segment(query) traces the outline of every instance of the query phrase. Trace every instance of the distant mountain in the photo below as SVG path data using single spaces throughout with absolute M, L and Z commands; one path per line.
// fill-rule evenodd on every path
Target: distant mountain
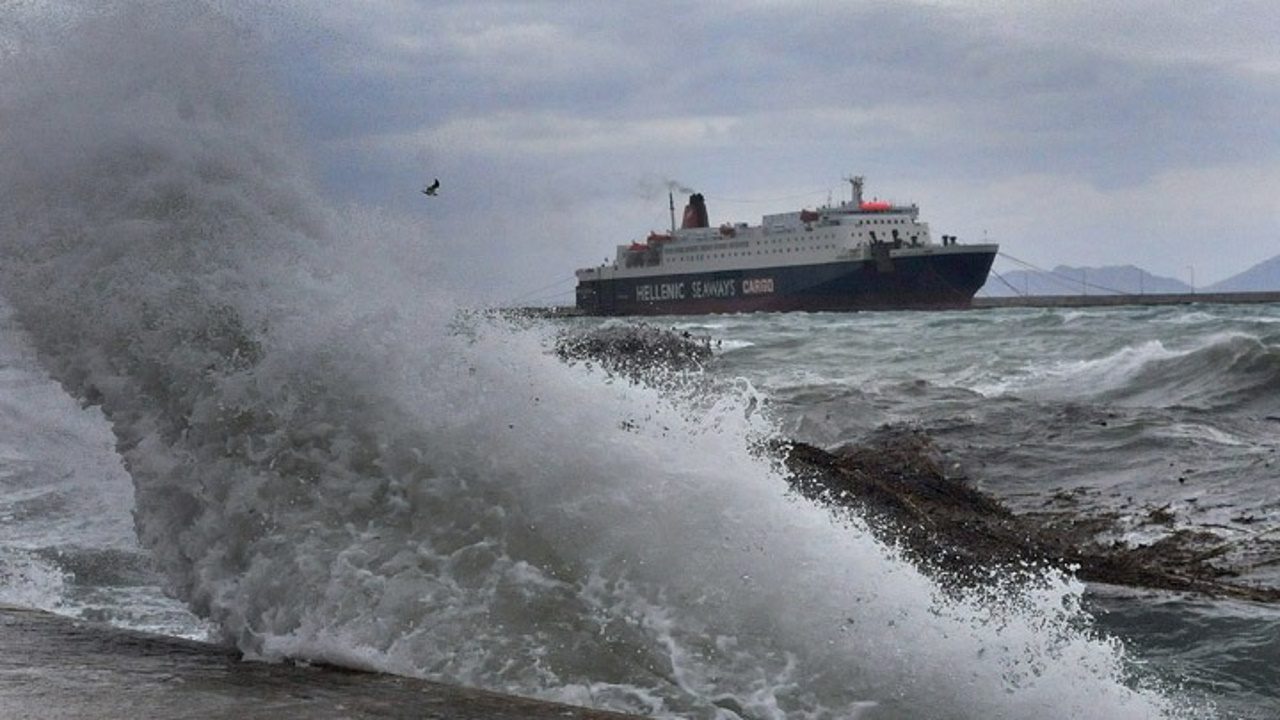
M 1225 292 L 1280 291 L 1280 254 L 1254 266 L 1236 275 L 1207 287 L 1205 291 Z
M 993 271 L 986 284 L 979 292 L 978 296 L 997 297 L 1020 295 L 1082 295 L 1189 293 L 1193 290 L 1189 285 L 1177 279 L 1154 275 L 1138 267 L 1129 265 L 1088 268 L 1058 266 L 1049 271 L 1018 270 L 999 274 Z

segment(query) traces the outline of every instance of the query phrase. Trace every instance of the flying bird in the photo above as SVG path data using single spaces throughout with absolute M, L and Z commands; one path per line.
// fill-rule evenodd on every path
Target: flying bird
M 433 183 L 423 189 L 421 192 L 428 196 L 436 196 L 440 185 L 440 181 L 437 177 L 433 182 Z

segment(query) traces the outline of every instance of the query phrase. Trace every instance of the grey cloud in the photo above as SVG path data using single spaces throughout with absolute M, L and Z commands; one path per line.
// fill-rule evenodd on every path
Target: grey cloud
M 426 163 L 488 193 L 512 192 L 502 207 L 533 219 L 590 201 L 645 197 L 644 179 L 679 177 L 682 185 L 730 196 L 782 196 L 855 170 L 910 188 L 927 208 L 926 193 L 962 183 L 993 188 L 1022 187 L 1020 177 L 1047 177 L 1104 192 L 1157 187 L 1164 176 L 1237 165 L 1262 171 L 1279 165 L 1280 85 L 1264 69 L 1275 62 L 1274 50 L 1250 34 L 1239 48 L 1219 37 L 1179 52 L 1174 38 L 1196 37 L 1202 14 L 1169 13 L 1151 33 L 1137 23 L 1151 6 L 1136 2 L 1111 5 L 1112 27 L 1105 18 L 1057 10 L 1048 21 L 1012 6 L 873 2 L 843 4 L 426 2 L 378 6 L 331 6 L 319 20 L 340 41 L 313 46 L 309 55 L 284 66 L 316 137 L 330 142 L 333 185 L 345 193 L 344 182 L 408 181 Z M 564 230 L 583 255 L 606 249 L 624 229 L 611 224 Z M 1259 5 L 1257 25 L 1274 24 L 1280 11 Z M 529 191 L 528 178 L 554 178 L 554 190 Z M 1224 227 L 1239 222 L 1223 212 Z M 458 217 L 476 217 L 471 206 Z

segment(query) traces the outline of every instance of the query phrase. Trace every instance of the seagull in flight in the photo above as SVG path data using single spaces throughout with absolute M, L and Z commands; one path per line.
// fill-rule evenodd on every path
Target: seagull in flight
M 433 183 L 423 189 L 421 192 L 428 196 L 436 196 L 440 185 L 440 181 L 437 177 L 433 182 Z

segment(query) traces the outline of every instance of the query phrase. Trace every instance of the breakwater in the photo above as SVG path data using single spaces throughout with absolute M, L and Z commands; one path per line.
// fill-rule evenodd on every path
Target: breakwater
M 1092 307 L 1182 305 L 1201 303 L 1206 304 L 1245 304 L 1280 303 L 1280 292 L 1232 292 L 1225 293 L 1116 294 L 1096 295 L 1051 295 L 999 297 L 978 297 L 973 300 L 972 309 L 1025 307 Z

